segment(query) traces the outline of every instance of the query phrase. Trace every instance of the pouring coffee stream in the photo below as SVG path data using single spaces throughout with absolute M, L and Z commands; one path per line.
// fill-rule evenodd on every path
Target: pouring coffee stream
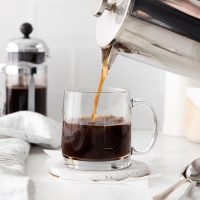
M 98 17 L 96 28 L 96 38 L 98 46 L 102 49 L 103 54 L 108 55 L 104 57 L 104 64 L 98 89 L 94 102 L 94 107 L 92 117 L 93 121 L 95 121 L 100 94 L 102 91 L 109 69 L 113 63 L 118 54 L 137 60 L 168 71 L 196 79 L 200 79 L 200 16 L 200 5 L 198 0 L 190 1 L 187 3 L 183 0 L 177 2 L 170 0 L 93 0 L 92 14 L 96 17 Z M 110 49 L 110 55 L 107 54 Z
M 92 122 L 95 122 L 97 117 L 97 111 L 100 95 L 103 89 L 104 84 L 106 79 L 107 78 L 110 67 L 109 62 L 110 64 L 110 59 L 112 50 L 112 46 L 106 49 L 102 50 L 102 63 L 103 65 L 101 74 L 99 83 L 96 95 L 94 99 L 93 111 L 92 116 Z

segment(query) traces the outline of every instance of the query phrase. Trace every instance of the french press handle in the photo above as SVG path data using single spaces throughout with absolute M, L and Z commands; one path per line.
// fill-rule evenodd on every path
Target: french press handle
M 106 10 L 111 11 L 115 9 L 116 5 L 116 3 L 112 3 L 114 4 L 108 2 L 108 0 L 93 0 L 92 12 L 93 16 L 94 16 L 98 17 L 102 15 L 102 13 Z

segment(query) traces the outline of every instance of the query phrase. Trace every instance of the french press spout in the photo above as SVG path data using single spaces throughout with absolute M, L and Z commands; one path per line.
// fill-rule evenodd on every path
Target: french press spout
M 94 16 L 98 17 L 96 28 L 96 38 L 98 46 L 105 51 L 107 49 L 112 47 L 110 65 L 112 65 L 118 54 L 146 63 L 171 72 L 198 79 L 200 78 L 200 1 L 198 0 L 146 0 L 93 0 L 93 7 L 92 11 Z
M 5 84 L 5 106 L 4 113 L 8 114 L 19 111 L 25 110 L 34 111 L 46 115 L 47 113 L 47 62 L 48 50 L 47 46 L 44 41 L 35 38 L 31 38 L 30 35 L 32 33 L 33 29 L 32 25 L 28 23 L 23 23 L 20 28 L 23 37 L 11 40 L 7 45 L 6 50 L 7 59 L 3 71 L 4 71 L 6 83 Z

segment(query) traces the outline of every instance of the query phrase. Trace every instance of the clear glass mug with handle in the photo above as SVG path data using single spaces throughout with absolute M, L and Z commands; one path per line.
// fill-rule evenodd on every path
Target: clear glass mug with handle
M 154 145 L 158 136 L 158 124 L 156 115 L 153 109 L 147 104 L 144 101 L 136 100 L 130 97 L 130 93 L 128 90 L 115 88 L 104 88 L 103 92 L 101 93 L 97 111 L 97 117 L 95 121 L 92 121 L 93 103 L 96 93 L 96 88 L 85 88 L 71 88 L 65 91 L 64 97 L 63 116 L 62 152 L 66 165 L 71 168 L 85 170 L 115 170 L 129 167 L 131 163 L 131 155 L 142 154 L 149 152 Z M 132 120 L 132 112 L 136 106 L 143 106 L 149 110 L 152 115 L 154 123 L 153 137 L 143 151 L 140 151 L 130 145 L 132 136 L 131 130 Z

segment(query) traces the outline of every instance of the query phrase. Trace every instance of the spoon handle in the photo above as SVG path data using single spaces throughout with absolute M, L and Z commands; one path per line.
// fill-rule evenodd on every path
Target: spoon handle
M 167 197 L 170 195 L 168 194 L 170 194 L 177 188 L 181 185 L 187 182 L 187 179 L 183 178 L 181 178 L 178 182 L 163 192 L 153 197 L 153 200 L 163 200 Z

